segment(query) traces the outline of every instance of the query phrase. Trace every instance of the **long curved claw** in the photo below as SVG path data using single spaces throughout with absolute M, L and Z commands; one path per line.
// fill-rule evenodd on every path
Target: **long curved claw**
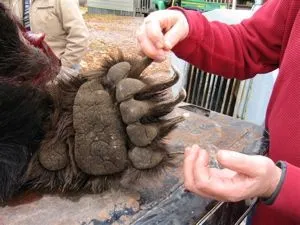
M 164 81 L 156 81 L 152 84 L 147 85 L 145 81 L 141 81 L 137 79 L 130 78 L 126 78 L 117 83 L 116 90 L 116 98 L 118 102 L 121 102 L 126 100 L 130 98 L 133 98 L 137 100 L 144 100 L 149 99 L 153 96 L 162 91 L 163 91 L 177 83 L 179 76 L 180 75 L 176 74 L 175 75 L 171 77 Z M 168 74 L 165 72 L 166 74 L 159 73 L 162 77 L 164 75 L 166 78 Z
M 128 74 L 128 77 L 131 78 L 139 79 L 142 73 L 153 61 L 154 60 L 148 57 L 144 57 L 140 62 L 135 62 L 132 66 Z
M 129 124 L 136 122 L 142 118 L 142 117 L 146 117 L 153 116 L 158 117 L 163 116 L 171 112 L 177 104 L 181 102 L 185 97 L 186 93 L 184 89 L 183 88 L 175 99 L 168 100 L 161 102 L 158 103 L 149 101 L 139 101 L 132 99 L 126 101 L 121 103 L 120 105 L 120 109 L 122 117 L 124 123 Z
M 182 122 L 185 118 L 181 116 L 167 120 L 163 120 L 157 123 L 146 124 L 136 123 L 128 125 L 126 129 L 128 135 L 131 142 L 135 145 L 140 147 L 144 147 L 152 143 L 155 139 L 159 139 L 163 137 L 168 134 L 169 131 L 178 123 Z
M 158 137 L 159 139 L 164 137 L 179 123 L 184 121 L 186 117 L 180 116 L 166 120 L 162 120 L 160 123 L 156 123 L 159 124 L 159 130 Z
M 158 117 L 163 116 L 169 113 L 173 110 L 175 106 L 184 100 L 186 96 L 186 93 L 184 89 L 182 89 L 176 97 L 175 99 L 168 100 L 161 102 L 157 104 L 152 105 L 151 110 L 150 108 L 151 112 L 146 116 L 150 116 L 149 115 Z
M 175 73 L 173 76 L 164 81 L 154 81 L 154 83 L 145 87 L 145 88 L 141 90 L 135 95 L 135 99 L 140 100 L 148 99 L 152 96 L 156 94 L 161 91 L 171 87 L 178 82 L 179 78 L 179 74 Z M 164 77 L 168 77 L 168 73 L 167 72 L 163 72 L 165 73 L 160 72 L 160 75 L 164 75 Z

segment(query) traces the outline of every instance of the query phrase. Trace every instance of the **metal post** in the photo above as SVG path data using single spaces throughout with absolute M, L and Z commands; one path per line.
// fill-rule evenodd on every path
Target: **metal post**
M 232 10 L 235 10 L 236 8 L 237 0 L 232 0 Z

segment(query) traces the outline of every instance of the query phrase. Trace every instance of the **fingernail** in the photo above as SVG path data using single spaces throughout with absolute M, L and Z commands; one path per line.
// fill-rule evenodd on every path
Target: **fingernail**
M 194 149 L 198 149 L 199 148 L 197 144 L 193 144 L 192 147 Z
M 191 152 L 191 148 L 190 147 L 186 147 L 185 149 L 185 153 L 189 154 Z
M 164 44 L 165 48 L 167 48 L 169 50 L 171 50 L 172 46 L 171 42 L 167 40 L 165 42 L 165 46 Z

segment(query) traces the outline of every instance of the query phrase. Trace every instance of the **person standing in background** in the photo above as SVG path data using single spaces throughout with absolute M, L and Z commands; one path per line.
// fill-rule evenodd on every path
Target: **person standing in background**
M 79 8 L 78 0 L 2 0 L 4 4 L 12 10 L 12 13 L 16 15 L 27 30 L 36 33 L 45 33 L 45 40 L 55 54 L 61 61 L 61 69 L 59 76 L 69 75 L 74 76 L 78 75 L 80 68 L 80 62 L 86 51 L 88 46 L 88 41 L 89 33 Z

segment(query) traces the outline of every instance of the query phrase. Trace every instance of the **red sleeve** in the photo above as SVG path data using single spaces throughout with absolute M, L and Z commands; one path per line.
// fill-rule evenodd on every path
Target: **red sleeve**
M 218 22 L 210 22 L 200 13 L 196 11 L 190 11 L 174 7 L 170 9 L 180 10 L 186 15 L 190 28 L 187 38 L 176 45 L 173 49 L 174 53 L 179 57 L 204 70 L 210 72 L 228 77 L 235 77 L 239 79 L 244 79 L 252 77 L 258 73 L 263 73 L 271 71 L 279 67 L 280 57 L 282 53 L 282 47 L 286 28 L 285 23 L 287 19 L 292 0 L 268 0 L 250 19 L 244 20 L 241 24 L 233 25 L 228 25 Z
M 286 163 L 287 168 L 285 178 L 280 190 L 280 191 L 273 204 L 268 206 L 269 207 L 291 218 L 297 218 L 297 221 L 299 221 L 300 215 L 300 168 L 297 167 L 288 163 Z

